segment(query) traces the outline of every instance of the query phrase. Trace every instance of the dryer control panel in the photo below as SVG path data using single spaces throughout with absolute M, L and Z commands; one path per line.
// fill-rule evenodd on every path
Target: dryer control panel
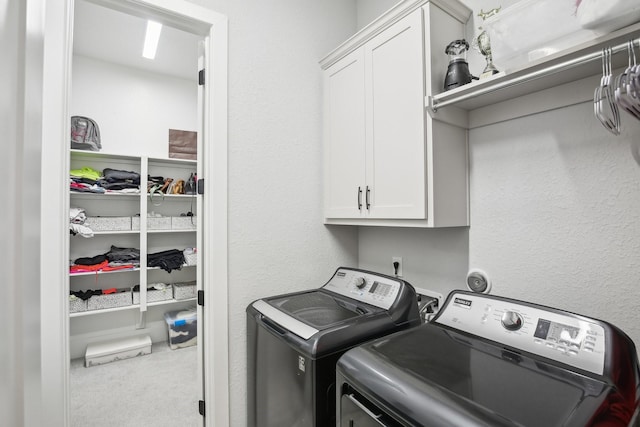
M 338 269 L 329 282 L 323 286 L 323 288 L 350 298 L 387 310 L 391 307 L 396 300 L 404 283 L 402 280 L 369 272 L 360 271 L 342 267 Z
M 579 315 L 524 302 L 493 296 L 454 291 L 450 295 L 444 307 L 433 321 L 495 342 L 532 353 L 600 375 L 604 374 L 606 339 L 605 330 L 599 321 L 589 319 Z

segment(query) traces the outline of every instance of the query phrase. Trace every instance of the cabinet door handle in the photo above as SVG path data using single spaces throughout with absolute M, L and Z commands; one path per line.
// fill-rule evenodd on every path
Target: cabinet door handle
M 362 191 L 360 185 L 358 188 L 358 194 L 357 198 L 358 202 L 358 210 L 361 210 L 362 208 Z
M 366 209 L 369 210 L 370 208 L 370 190 L 369 186 L 366 186 Z

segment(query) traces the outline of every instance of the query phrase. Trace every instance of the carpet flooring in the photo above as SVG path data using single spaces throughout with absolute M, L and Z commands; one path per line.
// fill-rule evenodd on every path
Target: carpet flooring
M 83 358 L 71 361 L 70 378 L 70 426 L 75 427 L 174 427 L 179 426 L 194 427 L 202 425 L 202 418 L 198 413 L 198 400 L 200 383 L 197 373 L 197 346 L 171 350 L 166 343 L 153 344 L 152 354 L 85 368 Z

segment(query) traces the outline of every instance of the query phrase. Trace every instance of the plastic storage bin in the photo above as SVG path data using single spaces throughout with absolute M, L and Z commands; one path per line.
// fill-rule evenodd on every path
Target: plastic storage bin
M 523 0 L 504 9 L 480 24 L 489 33 L 493 58 L 496 68 L 507 71 L 536 60 L 595 38 L 599 34 L 591 30 L 584 29 L 577 16 L 576 0 Z
M 197 344 L 197 318 L 196 307 L 194 307 L 179 311 L 174 311 L 165 313 L 164 316 L 168 329 L 168 342 L 169 346 L 172 350 L 180 348 L 192 346 Z
M 578 5 L 576 15 L 582 27 L 604 32 L 608 32 L 616 30 L 635 23 L 640 20 L 640 2 L 637 0 L 580 0 Z

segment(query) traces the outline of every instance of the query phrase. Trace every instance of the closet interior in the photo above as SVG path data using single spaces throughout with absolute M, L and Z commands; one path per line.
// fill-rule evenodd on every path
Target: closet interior
M 70 115 L 93 120 L 99 129 L 101 149 L 94 151 L 73 143 L 70 151 L 69 192 L 70 219 L 69 252 L 69 338 L 72 369 L 91 369 L 104 363 L 124 363 L 119 359 L 142 358 L 155 351 L 182 351 L 183 347 L 197 346 L 196 300 L 200 272 L 197 248 L 202 231 L 199 225 L 199 198 L 196 185 L 200 162 L 195 151 L 199 125 L 198 52 L 201 37 L 164 25 L 161 30 L 155 60 L 142 57 L 147 19 L 87 1 L 75 1 Z M 163 390 L 162 377 L 143 387 L 170 396 L 171 390 Z M 195 402 L 198 396 L 172 396 Z M 197 351 L 187 362 L 198 365 Z

